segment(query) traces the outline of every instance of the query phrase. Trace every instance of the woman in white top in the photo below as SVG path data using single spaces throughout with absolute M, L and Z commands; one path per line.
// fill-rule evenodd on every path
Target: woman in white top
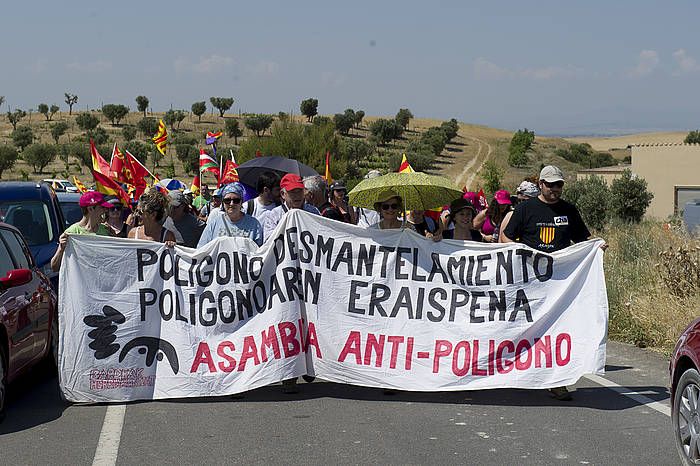
M 169 247 L 174 247 L 176 243 L 176 239 L 172 231 L 167 230 L 162 224 L 165 218 L 168 214 L 169 205 L 169 201 L 167 196 L 155 189 L 151 188 L 140 196 L 138 203 L 137 213 L 140 218 L 142 224 L 131 229 L 128 234 L 128 238 L 149 240 L 164 243 Z

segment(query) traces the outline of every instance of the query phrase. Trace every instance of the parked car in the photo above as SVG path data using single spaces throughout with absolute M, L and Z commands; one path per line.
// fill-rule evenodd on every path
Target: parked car
M 47 183 L 57 192 L 72 192 L 77 193 L 78 189 L 73 183 L 68 180 L 58 179 L 45 179 L 41 181 Z
M 672 406 L 672 421 L 676 446 L 679 454 L 684 464 L 698 464 L 700 458 L 700 317 L 688 326 L 679 338 L 670 361 L 669 369 Z
M 13 225 L 20 231 L 26 240 L 35 262 L 39 268 L 50 278 L 55 290 L 58 290 L 58 273 L 51 271 L 50 262 L 58 246 L 58 239 L 65 229 L 65 221 L 55 193 L 47 183 L 27 182 L 0 182 L 0 221 Z
M 82 219 L 82 212 L 79 204 L 79 200 L 82 195 L 81 193 L 67 192 L 57 192 L 56 194 L 64 219 L 66 228 Z
M 46 357 L 53 357 L 56 364 L 58 339 L 57 298 L 49 280 L 37 267 L 27 245 L 19 231 L 10 225 L 0 222 L 0 420 L 4 413 L 8 383 L 29 370 Z

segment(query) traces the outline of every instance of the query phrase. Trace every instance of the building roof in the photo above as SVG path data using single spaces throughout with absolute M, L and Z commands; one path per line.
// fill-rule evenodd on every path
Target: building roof
M 576 173 L 620 173 L 626 169 L 631 169 L 631 165 L 627 164 L 622 164 L 622 165 L 603 167 L 589 169 L 580 170 Z
M 627 146 L 627 148 L 638 147 L 654 147 L 675 146 L 696 146 L 700 147 L 700 144 L 696 143 L 688 144 L 690 143 L 667 142 L 658 142 L 656 143 L 650 143 L 632 144 Z

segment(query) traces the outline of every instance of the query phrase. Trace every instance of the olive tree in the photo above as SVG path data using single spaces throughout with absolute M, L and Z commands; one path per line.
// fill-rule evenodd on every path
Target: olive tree
M 204 101 L 199 101 L 201 102 L 196 102 L 192 104 L 191 109 L 192 113 L 198 117 L 198 121 L 201 122 L 201 118 L 204 114 L 206 111 L 206 102 Z
M 214 97 L 210 97 L 210 101 L 213 107 L 217 109 L 220 117 L 224 117 L 225 112 L 231 108 L 234 102 L 234 98 Z
M 136 104 L 137 102 L 137 107 L 138 111 L 142 112 L 145 119 L 146 115 L 146 112 L 149 105 L 149 99 L 145 96 L 140 95 L 135 98 Z
M 50 144 L 32 144 L 23 151 L 23 158 L 28 164 L 32 166 L 35 173 L 43 173 L 43 169 L 50 163 L 53 162 L 56 157 L 58 151 L 57 146 Z
M 65 102 L 69 107 L 69 115 L 72 115 L 72 108 L 78 101 L 78 96 L 73 94 L 67 93 L 64 94 L 65 98 Z
M 0 148 L 0 179 L 4 171 L 12 168 L 19 157 L 18 151 L 13 147 L 9 145 L 2 145 Z

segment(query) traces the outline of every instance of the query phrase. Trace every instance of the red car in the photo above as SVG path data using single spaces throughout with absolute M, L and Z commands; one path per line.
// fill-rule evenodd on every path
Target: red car
M 4 413 L 8 383 L 33 367 L 47 357 L 56 357 L 58 344 L 57 308 L 57 298 L 49 280 L 36 266 L 28 247 L 20 232 L 11 225 L 0 223 L 0 420 Z
M 675 441 L 678 452 L 684 464 L 700 464 L 700 375 L 699 371 L 700 367 L 700 318 L 698 318 L 682 333 L 677 343 L 670 362 L 671 397 L 672 403 L 672 419 Z

